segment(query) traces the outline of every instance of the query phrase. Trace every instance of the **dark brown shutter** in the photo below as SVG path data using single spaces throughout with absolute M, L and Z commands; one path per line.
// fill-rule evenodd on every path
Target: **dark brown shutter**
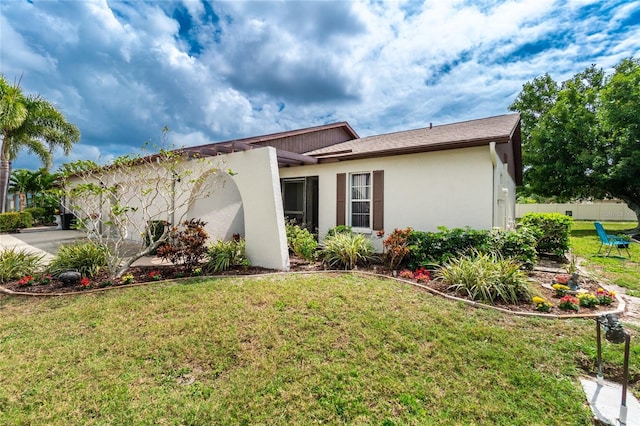
M 375 231 L 384 229 L 384 171 L 379 170 L 377 171 L 373 171 L 373 219 L 372 226 Z
M 337 200 L 336 204 L 337 208 L 336 213 L 336 226 L 341 225 L 346 225 L 345 217 L 346 213 L 346 173 L 338 173 L 337 176 Z

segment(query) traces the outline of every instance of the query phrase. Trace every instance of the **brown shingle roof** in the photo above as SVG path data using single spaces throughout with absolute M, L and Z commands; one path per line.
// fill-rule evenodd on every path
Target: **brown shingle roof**
M 520 119 L 519 114 L 509 114 L 498 116 L 419 129 L 372 136 L 352 140 L 305 153 L 319 159 L 352 159 L 386 155 L 393 155 L 425 151 L 439 150 L 484 145 L 490 142 L 503 143 L 508 143 L 516 130 Z

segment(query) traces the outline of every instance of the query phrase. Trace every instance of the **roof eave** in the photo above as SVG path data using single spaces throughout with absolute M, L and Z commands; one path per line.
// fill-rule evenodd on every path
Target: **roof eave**
M 417 146 L 396 148 L 374 151 L 356 153 L 344 151 L 333 153 L 318 154 L 311 156 L 318 159 L 319 163 L 370 158 L 374 158 L 398 155 L 402 155 L 456 149 L 488 145 L 490 142 L 501 143 L 507 143 L 511 140 L 509 136 L 502 136 L 500 137 L 476 139 Z

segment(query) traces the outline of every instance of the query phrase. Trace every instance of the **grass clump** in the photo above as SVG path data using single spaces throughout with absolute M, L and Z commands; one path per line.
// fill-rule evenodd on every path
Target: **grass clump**
M 450 285 L 449 289 L 478 301 L 493 303 L 498 301 L 515 304 L 521 301 L 531 301 L 531 292 L 527 283 L 525 274 L 521 269 L 521 264 L 511 259 L 504 259 L 498 255 L 473 252 L 468 255 L 464 255 L 451 259 L 437 271 L 436 278 Z
M 250 265 L 249 261 L 246 256 L 245 249 L 245 240 L 238 237 L 228 241 L 218 240 L 218 241 L 209 245 L 206 255 L 207 259 L 208 259 L 205 267 L 208 271 L 217 272 L 222 272 L 234 267 L 246 267 Z
M 48 266 L 47 271 L 55 277 L 66 270 L 76 270 L 83 276 L 91 278 L 96 275 L 106 266 L 107 260 L 107 248 L 103 245 L 92 242 L 78 242 L 60 246 L 57 253 Z
M 18 251 L 14 248 L 0 250 L 0 282 L 2 283 L 20 278 L 26 275 L 31 275 L 40 270 L 43 265 L 42 260 L 44 256 L 32 253 L 31 253 L 23 249 Z
M 352 233 L 345 233 L 339 232 L 324 239 L 324 249 L 322 250 L 323 262 L 330 267 L 334 267 L 348 269 L 353 269 L 358 265 L 366 264 L 371 261 L 374 255 L 374 249 L 373 244 L 369 238 L 362 234 Z

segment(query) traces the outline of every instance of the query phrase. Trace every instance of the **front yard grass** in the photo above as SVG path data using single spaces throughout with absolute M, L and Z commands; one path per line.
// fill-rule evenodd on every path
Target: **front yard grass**
M 608 250 L 604 248 L 600 255 L 596 254 L 601 244 L 592 221 L 575 221 L 572 227 L 571 236 L 571 245 L 573 253 L 587 260 L 586 269 L 609 282 L 626 288 L 629 295 L 640 297 L 640 246 L 632 241 L 629 248 L 631 258 L 619 256 L 615 247 L 611 252 L 611 257 L 604 256 Z M 617 234 L 635 228 L 636 222 L 603 222 L 604 227 L 608 234 Z M 622 250 L 623 255 L 627 256 L 626 251 Z
M 0 424 L 62 425 L 137 424 L 309 424 L 313 423 L 546 425 L 553 424 L 591 425 L 591 414 L 577 378 L 582 363 L 595 372 L 596 349 L 594 320 L 550 320 L 514 317 L 445 300 L 397 281 L 347 274 L 295 275 L 246 278 L 204 279 L 180 283 L 160 283 L 147 286 L 72 297 L 36 299 L 0 296 Z M 620 370 L 623 345 L 604 344 L 604 357 L 610 370 Z M 631 357 L 640 356 L 637 344 Z

